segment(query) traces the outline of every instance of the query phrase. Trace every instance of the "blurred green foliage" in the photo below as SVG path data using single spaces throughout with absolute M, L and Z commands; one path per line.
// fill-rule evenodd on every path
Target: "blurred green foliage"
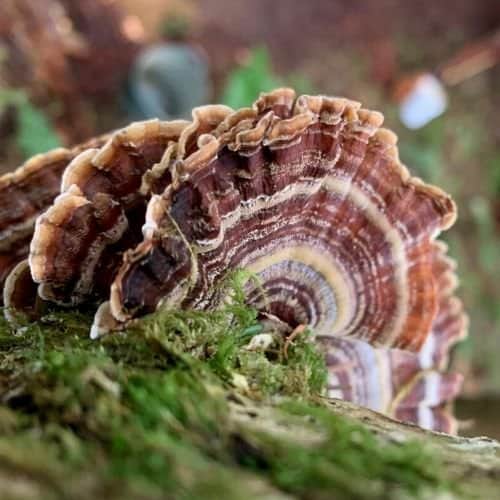
M 10 106 L 14 107 L 16 111 L 16 121 L 17 125 L 16 136 L 16 140 L 17 146 L 25 158 L 59 147 L 61 143 L 54 128 L 43 112 L 36 108 L 30 101 L 26 93 L 22 90 L 0 89 L 0 110 Z
M 421 129 L 411 131 L 411 136 L 399 142 L 400 155 L 404 162 L 411 166 L 412 170 L 427 181 L 434 183 L 439 183 L 442 165 L 444 164 L 443 152 L 444 148 L 444 139 L 445 133 L 443 119 L 437 119 Z
M 293 87 L 299 93 L 310 93 L 312 90 L 312 85 L 306 77 L 292 74 L 284 77 L 277 75 L 273 70 L 269 54 L 266 48 L 262 47 L 257 47 L 252 50 L 246 64 L 233 70 L 229 75 L 224 89 L 222 95 L 222 102 L 227 105 L 235 109 L 248 106 L 256 99 L 261 92 L 270 91 L 278 87 L 287 86 Z
M 498 239 L 496 235 L 495 223 L 490 204 L 487 199 L 481 196 L 474 196 L 469 203 L 469 208 L 477 228 L 479 260 L 482 268 L 489 273 L 494 273 L 497 268 L 498 244 Z
M 489 169 L 492 174 L 492 191 L 494 196 L 500 196 L 500 152 L 491 158 L 489 162 Z

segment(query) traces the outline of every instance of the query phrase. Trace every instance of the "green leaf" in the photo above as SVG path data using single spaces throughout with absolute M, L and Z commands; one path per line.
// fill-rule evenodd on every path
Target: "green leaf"
M 250 105 L 259 93 L 263 91 L 269 91 L 284 84 L 281 79 L 274 74 L 271 67 L 269 55 L 265 48 L 260 47 L 253 50 L 246 65 L 234 70 L 229 76 L 222 98 L 223 103 L 236 109 Z

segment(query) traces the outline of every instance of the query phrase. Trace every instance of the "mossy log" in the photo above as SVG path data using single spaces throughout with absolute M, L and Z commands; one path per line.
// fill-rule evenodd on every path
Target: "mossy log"
M 498 498 L 500 489 L 500 444 L 486 438 L 467 439 L 431 433 L 341 401 L 323 398 L 324 363 L 306 336 L 285 347 L 279 337 L 264 351 L 247 349 L 249 341 L 260 329 L 255 312 L 235 301 L 223 310 L 206 313 L 169 311 L 145 319 L 134 329 L 98 342 L 87 339 L 90 316 L 70 314 L 49 314 L 36 324 L 27 326 L 15 337 L 6 324 L 0 324 L 0 499 L 224 499 L 409 499 Z
M 232 392 L 225 395 L 229 399 L 226 430 L 230 438 L 226 450 L 241 466 L 208 461 L 202 464 L 195 460 L 188 464 L 190 452 L 180 460 L 188 459 L 177 472 L 179 483 L 172 483 L 172 488 L 153 488 L 151 484 L 132 483 L 128 480 L 102 476 L 105 457 L 84 465 L 81 469 L 70 474 L 62 461 L 24 437 L 16 440 L 2 438 L 0 442 L 0 497 L 4 499 L 97 498 L 105 495 L 109 498 L 159 499 L 164 498 L 210 498 L 247 499 L 251 498 L 274 499 L 309 498 L 424 498 L 428 499 L 476 498 L 489 499 L 498 498 L 500 479 L 500 444 L 488 438 L 461 438 L 433 433 L 394 421 L 376 413 L 342 401 L 328 401 L 327 407 L 332 416 L 332 423 L 339 416 L 355 428 L 364 429 L 375 438 L 381 449 L 389 446 L 391 455 L 399 447 L 414 446 L 416 454 L 408 460 L 425 460 L 432 454 L 431 462 L 439 472 L 435 477 L 422 475 L 420 488 L 416 475 L 413 493 L 404 490 L 405 480 L 400 488 L 396 481 L 388 481 L 386 473 L 368 480 L 364 475 L 345 477 L 341 466 L 337 472 L 327 458 L 323 463 L 324 471 L 318 464 L 323 461 L 319 453 L 310 464 L 304 463 L 304 477 L 275 480 L 265 471 L 266 463 L 274 454 L 282 455 L 282 448 L 295 448 L 308 451 L 304 454 L 305 461 L 327 438 L 325 429 L 313 416 L 291 415 L 279 408 L 266 404 L 258 404 Z M 332 475 L 333 482 L 338 481 L 337 487 L 326 486 L 323 474 Z M 191 442 L 193 459 L 205 446 L 201 445 L 198 451 Z M 408 462 L 409 474 L 415 474 L 415 463 Z M 397 469 L 404 469 L 405 463 L 391 464 Z M 72 445 L 69 435 L 61 434 L 60 439 L 69 439 L 68 446 Z M 191 441 L 190 431 L 186 430 L 186 441 Z M 370 453 L 360 445 L 359 453 Z M 315 476 L 318 484 L 308 484 Z M 54 428 L 54 436 L 62 431 Z M 342 484 L 349 480 L 353 484 Z M 136 457 L 138 464 L 142 458 Z

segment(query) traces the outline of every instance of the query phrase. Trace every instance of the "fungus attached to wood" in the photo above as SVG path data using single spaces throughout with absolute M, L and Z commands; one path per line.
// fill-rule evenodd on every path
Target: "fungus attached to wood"
M 247 299 L 270 324 L 291 330 L 302 324 L 312 328 L 319 346 L 324 349 L 330 372 L 329 393 L 431 428 L 453 431 L 456 424 L 445 408 L 459 390 L 460 376 L 443 374 L 451 345 L 464 336 L 466 322 L 460 302 L 453 295 L 456 285 L 453 262 L 446 256 L 446 246 L 435 241 L 440 232 L 454 224 L 456 205 L 446 193 L 413 177 L 399 161 L 395 134 L 381 127 L 383 116 L 347 99 L 318 96 L 297 96 L 288 88 L 262 95 L 251 107 L 235 111 L 223 106 L 206 106 L 193 110 L 193 122 L 147 122 L 134 124 L 112 136 L 102 147 L 87 149 L 73 159 L 62 175 L 61 192 L 49 209 L 38 218 L 28 261 L 41 298 L 63 304 L 91 303 L 98 307 L 92 332 L 95 337 L 163 307 L 213 309 L 227 299 L 220 285 L 230 271 L 241 268 L 254 272 L 260 283 L 247 282 Z M 9 290 L 18 290 L 15 277 L 9 281 Z M 26 297 L 16 301 L 25 306 Z

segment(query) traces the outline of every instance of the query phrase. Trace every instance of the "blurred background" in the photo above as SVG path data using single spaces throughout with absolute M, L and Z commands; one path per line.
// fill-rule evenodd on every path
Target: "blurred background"
M 467 375 L 464 393 L 456 411 L 466 424 L 462 433 L 500 436 L 500 208 L 500 2 L 496 0 L 421 0 L 417 2 L 398 0 L 221 0 L 0 0 L 0 172 L 12 170 L 30 156 L 60 145 L 70 145 L 138 119 L 189 117 L 192 106 L 219 101 L 234 107 L 249 105 L 261 91 L 290 84 L 299 92 L 341 95 L 363 102 L 363 106 L 385 112 L 386 125 L 400 136 L 400 156 L 415 174 L 444 188 L 454 196 L 459 206 L 459 222 L 445 237 L 452 255 L 458 260 L 461 279 L 460 293 L 470 316 L 470 337 L 454 352 L 453 368 Z

